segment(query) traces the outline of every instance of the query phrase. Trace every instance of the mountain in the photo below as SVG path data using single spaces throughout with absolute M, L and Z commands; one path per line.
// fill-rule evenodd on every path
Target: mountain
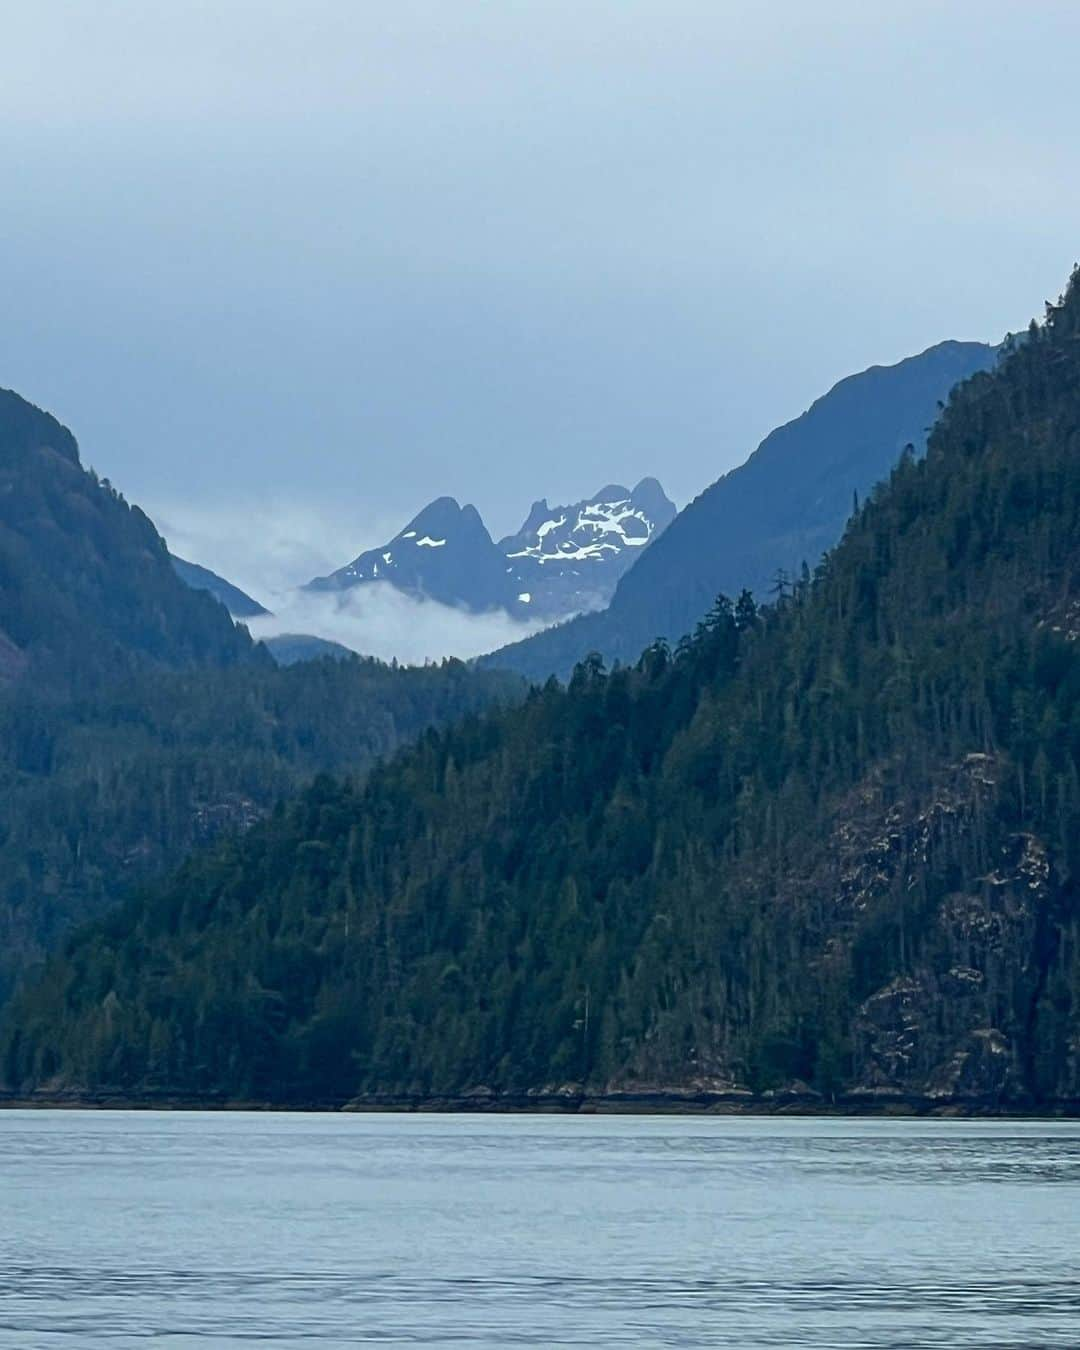
M 583 661 L 568 685 L 534 689 L 524 705 L 430 735 L 358 784 L 322 779 L 290 807 L 205 853 L 77 937 L 9 1011 L 0 1049 L 3 1076 L 11 1094 L 154 1100 L 496 1105 L 834 1103 L 850 1108 L 1080 1110 L 1080 274 L 1041 328 L 954 392 L 921 457 L 906 452 L 817 569 L 768 607 L 719 599 L 675 653 L 657 643 L 630 669 Z
M 608 485 L 592 497 L 568 506 L 550 507 L 545 498 L 535 503 L 518 533 L 500 540 L 498 547 L 510 563 L 514 593 L 530 614 L 554 619 L 601 608 L 608 603 L 619 579 L 644 548 L 675 519 L 676 510 L 655 478 L 645 478 L 631 491 L 620 485 Z
M 247 619 L 269 614 L 268 610 L 233 584 L 203 566 L 189 562 L 174 555 L 170 555 L 173 568 L 182 581 L 193 590 L 207 592 L 224 605 L 235 619 Z
M 684 509 L 619 582 L 609 608 L 536 635 L 483 658 L 481 664 L 511 669 L 538 683 L 554 673 L 563 680 L 586 654 L 595 650 L 611 660 L 631 661 L 659 635 L 673 642 L 690 631 L 718 592 L 735 595 L 745 588 L 766 599 L 780 570 L 794 577 L 806 562 L 811 568 L 840 537 L 857 495 L 860 499 L 889 472 L 908 443 L 920 454 L 942 403 L 956 383 L 993 365 L 996 350 L 984 344 L 948 341 L 890 367 L 874 367 L 841 381 L 797 419 L 773 431 L 744 464 L 721 478 Z
M 673 520 L 676 511 L 655 479 L 644 479 L 632 492 L 621 485 L 610 485 L 591 497 L 567 506 L 550 507 L 545 499 L 535 502 L 521 528 L 495 545 L 474 506 L 460 507 L 453 498 L 443 497 L 431 503 L 387 544 L 367 552 L 329 576 L 312 580 L 307 590 L 338 590 L 384 581 L 411 595 L 477 611 L 501 608 L 519 616 L 557 619 L 606 604 L 619 578 L 649 542 Z
M 316 578 L 306 588 L 312 590 L 341 590 L 368 583 L 388 582 L 409 595 L 476 610 L 514 607 L 516 600 L 504 559 L 489 534 L 474 505 L 461 506 L 452 497 L 441 497 L 432 502 L 386 545 L 364 553 L 328 577 Z
M 149 519 L 107 483 L 82 467 L 75 437 L 55 419 L 9 390 L 0 390 L 0 680 L 18 677 L 85 681 L 93 676 L 137 665 L 178 668 L 221 666 L 267 659 L 216 602 L 184 585 L 174 571 L 164 543 Z

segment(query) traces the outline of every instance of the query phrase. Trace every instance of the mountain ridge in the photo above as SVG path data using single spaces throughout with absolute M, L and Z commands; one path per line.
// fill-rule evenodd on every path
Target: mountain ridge
M 207 592 L 224 605 L 234 619 L 246 619 L 269 615 L 269 610 L 235 585 L 205 566 L 191 562 L 170 553 L 173 568 L 190 589 Z
M 765 600 L 778 569 L 794 577 L 805 563 L 812 568 L 841 535 L 854 501 L 887 476 L 908 442 L 920 450 L 944 400 L 959 381 L 994 364 L 996 349 L 986 344 L 947 340 L 890 366 L 874 366 L 840 380 L 796 418 L 771 432 L 744 463 L 724 474 L 695 498 L 619 581 L 609 606 L 479 658 L 480 666 L 510 669 L 537 683 L 553 674 L 563 680 L 590 650 L 610 660 L 631 661 L 659 635 L 672 642 L 689 632 L 720 590 L 734 595 L 745 588 Z

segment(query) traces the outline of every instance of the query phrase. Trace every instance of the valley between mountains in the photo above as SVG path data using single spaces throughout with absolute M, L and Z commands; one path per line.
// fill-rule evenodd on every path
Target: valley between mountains
M 390 541 L 312 584 L 323 591 L 382 585 L 465 609 L 541 610 L 553 627 L 481 660 L 399 668 L 343 651 L 282 665 L 236 621 L 251 597 L 171 553 L 148 517 L 82 466 L 72 433 L 13 393 L 0 394 L 0 859 L 0 1087 L 7 1101 L 499 1109 L 708 1109 L 1077 1113 L 1080 1104 L 1080 284 L 1076 277 L 1042 321 L 1000 347 L 954 342 L 844 380 L 678 514 L 653 478 L 554 509 L 539 500 L 517 534 L 495 543 L 475 510 L 439 497 Z

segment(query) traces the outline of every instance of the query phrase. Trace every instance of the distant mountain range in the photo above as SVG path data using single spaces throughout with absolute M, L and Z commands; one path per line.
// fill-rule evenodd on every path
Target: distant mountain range
M 676 510 L 655 478 L 645 478 L 632 490 L 614 483 L 571 505 L 550 506 L 545 498 L 534 502 L 519 531 L 494 543 L 475 507 L 445 496 L 432 501 L 384 546 L 364 552 L 344 567 L 301 588 L 312 593 L 342 593 L 368 584 L 385 583 L 408 595 L 476 613 L 500 609 L 522 619 L 541 619 L 552 623 L 606 606 L 619 580 L 645 548 L 675 518 Z M 193 590 L 205 592 L 221 603 L 236 620 L 246 621 L 270 614 L 261 603 L 207 567 L 170 554 L 173 571 Z M 348 647 L 297 632 L 262 639 L 265 646 L 279 664 L 348 654 Z
M 540 683 L 552 674 L 564 679 L 589 652 L 631 663 L 658 636 L 673 642 L 691 630 L 720 592 L 736 597 L 743 588 L 767 599 L 779 573 L 796 574 L 805 562 L 811 569 L 838 542 L 855 503 L 889 475 L 907 444 L 920 454 L 942 404 L 957 383 L 994 365 L 997 349 L 984 343 L 946 341 L 890 367 L 876 366 L 841 381 L 798 418 L 772 432 L 742 466 L 727 473 L 687 506 L 619 581 L 608 609 L 584 615 L 482 658 L 480 664 L 512 670 Z
M 384 582 L 409 595 L 478 613 L 501 608 L 515 617 L 545 620 L 550 627 L 524 640 L 478 659 L 482 667 L 510 670 L 540 684 L 552 674 L 564 680 L 590 651 L 612 661 L 633 662 L 659 636 L 673 643 L 692 629 L 720 592 L 734 597 L 745 588 L 762 600 L 807 566 L 812 569 L 839 540 L 856 503 L 887 477 L 908 444 L 920 455 L 941 406 L 957 383 L 994 365 L 997 349 L 984 343 L 947 341 L 889 367 L 875 366 L 841 381 L 799 417 L 773 431 L 743 465 L 725 474 L 678 514 L 656 478 L 644 478 L 632 491 L 615 483 L 574 504 L 551 506 L 545 498 L 534 503 L 518 532 L 494 542 L 476 508 L 443 496 L 430 503 L 391 540 L 303 588 L 312 592 L 339 592 Z M 258 602 L 210 570 L 174 557 L 172 565 L 190 586 L 210 593 L 241 621 L 267 613 Z M 293 636 L 273 654 L 294 661 L 324 649 Z
M 655 478 L 645 478 L 632 491 L 617 483 L 571 505 L 551 507 L 545 498 L 534 503 L 520 530 L 495 544 L 475 507 L 444 496 L 430 503 L 386 544 L 362 553 L 349 564 L 308 584 L 311 591 L 340 591 L 375 583 L 388 583 L 407 594 L 478 612 L 501 608 L 518 617 L 557 620 L 606 605 L 618 581 L 644 549 L 675 518 L 676 510 Z

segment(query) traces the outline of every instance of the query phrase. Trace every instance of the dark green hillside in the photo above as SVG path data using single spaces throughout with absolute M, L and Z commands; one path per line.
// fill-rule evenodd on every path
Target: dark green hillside
M 285 671 L 271 665 L 184 673 L 140 671 L 71 695 L 21 688 L 0 698 L 0 793 L 5 803 L 0 825 L 0 1003 L 72 925 L 109 909 L 140 879 L 174 866 L 195 846 L 248 827 L 319 772 L 360 773 L 425 730 L 520 694 L 514 678 L 479 675 L 458 662 L 416 669 L 396 669 L 348 655 L 343 659 L 312 660 Z
M 319 771 L 360 772 L 420 732 L 520 692 L 513 676 L 478 676 L 455 662 L 424 670 L 396 671 L 371 661 L 311 662 L 293 672 L 279 671 L 265 649 L 252 643 L 217 600 L 184 584 L 150 520 L 80 466 L 75 438 L 53 418 L 10 392 L 0 391 L 0 828 L 0 1004 L 73 924 L 104 912 L 139 879 L 175 865 L 193 847 L 225 832 L 246 828 Z
M 164 543 L 149 519 L 105 482 L 81 468 L 75 438 L 59 422 L 10 391 L 0 389 L 0 682 L 31 672 L 34 680 L 81 682 L 140 666 L 180 668 L 266 662 L 266 658 L 208 595 L 188 589 L 174 572 Z
M 993 373 L 974 376 L 953 397 L 922 459 L 906 456 L 819 570 L 768 610 L 722 602 L 674 654 L 655 646 L 630 670 L 582 664 L 567 689 L 536 690 L 524 707 L 433 734 L 358 785 L 321 779 L 293 806 L 192 860 L 169 881 L 78 936 L 9 1012 L 0 1060 L 11 1091 L 210 1094 L 288 1102 L 376 1095 L 790 1091 L 849 1101 L 882 1098 L 987 1106 L 1080 1106 L 1080 657 L 1080 285 L 1074 282 L 1064 303 Z

